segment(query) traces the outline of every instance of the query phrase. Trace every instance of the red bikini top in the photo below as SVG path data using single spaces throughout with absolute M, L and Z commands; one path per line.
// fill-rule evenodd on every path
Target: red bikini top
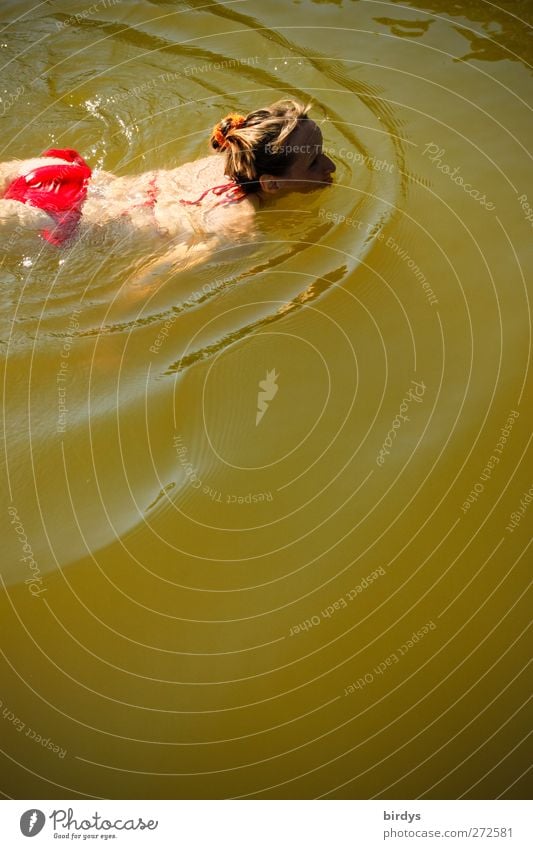
M 246 194 L 240 185 L 233 181 L 228 183 L 206 189 L 195 201 L 180 199 L 180 203 L 184 205 L 200 205 L 201 201 L 211 192 L 217 196 L 225 194 L 228 196 L 214 205 L 215 206 L 236 203 L 244 199 Z M 154 208 L 158 198 L 159 191 L 156 182 L 155 175 L 149 182 L 147 193 L 147 199 L 141 203 L 135 204 L 133 208 L 137 207 L 143 207 Z M 125 210 L 122 214 L 127 215 L 129 210 Z
M 227 193 L 227 198 L 217 202 L 214 206 L 236 203 L 242 200 L 246 197 L 246 193 L 242 187 L 233 180 L 228 183 L 206 189 L 196 200 L 192 201 L 180 199 L 180 203 L 184 205 L 199 205 L 205 196 L 212 192 L 216 197 Z

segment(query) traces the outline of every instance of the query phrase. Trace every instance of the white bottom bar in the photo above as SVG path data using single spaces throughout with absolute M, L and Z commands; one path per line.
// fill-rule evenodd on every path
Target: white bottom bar
M 314 801 L 255 800 L 171 801 L 156 800 L 76 801 L 9 801 L 0 802 L 0 824 L 1 844 L 7 848 L 32 845 L 36 848 L 69 844 L 105 846 L 204 849 L 320 849 L 333 846 L 366 849 L 386 846 L 409 849 L 436 847 L 488 847 L 492 849 L 529 849 L 533 844 L 528 802 L 519 800 L 474 801 L 434 800 L 414 801 L 388 800 L 382 801 L 348 800 Z M 37 838 L 34 845 L 27 842 L 33 837 Z

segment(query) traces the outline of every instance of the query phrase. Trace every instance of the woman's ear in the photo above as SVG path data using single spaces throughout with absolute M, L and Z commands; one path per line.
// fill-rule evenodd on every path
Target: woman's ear
M 275 194 L 279 192 L 281 188 L 281 185 L 278 179 L 271 175 L 267 174 L 264 174 L 259 177 L 259 181 L 262 191 L 267 194 Z

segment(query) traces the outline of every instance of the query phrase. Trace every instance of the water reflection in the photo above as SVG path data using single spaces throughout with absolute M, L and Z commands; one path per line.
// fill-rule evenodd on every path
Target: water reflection
M 420 12 L 421 8 L 442 16 L 446 19 L 463 17 L 475 24 L 473 30 L 457 25 L 453 28 L 470 42 L 471 51 L 458 59 L 465 60 L 473 58 L 486 61 L 499 61 L 505 59 L 518 62 L 531 61 L 533 54 L 530 32 L 530 28 L 533 22 L 532 11 L 533 7 L 529 0 L 509 0 L 500 6 L 496 3 L 488 3 L 482 0 L 391 0 L 391 4 L 397 4 L 403 7 L 410 6 Z M 480 35 L 474 30 L 480 26 L 485 30 L 486 36 Z

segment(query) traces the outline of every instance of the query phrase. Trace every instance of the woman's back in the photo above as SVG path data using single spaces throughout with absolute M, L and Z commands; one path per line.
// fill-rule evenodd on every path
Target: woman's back
M 246 197 L 237 202 L 208 190 L 230 183 L 224 172 L 224 163 L 221 157 L 210 155 L 199 160 L 184 164 L 174 169 L 162 169 L 132 176 L 118 177 L 103 171 L 93 172 L 83 210 L 81 232 L 87 240 L 100 231 L 108 236 L 113 232 L 122 239 L 127 238 L 129 230 L 132 238 L 146 237 L 172 241 L 194 237 L 233 237 L 249 233 L 253 228 L 253 222 L 257 201 Z

